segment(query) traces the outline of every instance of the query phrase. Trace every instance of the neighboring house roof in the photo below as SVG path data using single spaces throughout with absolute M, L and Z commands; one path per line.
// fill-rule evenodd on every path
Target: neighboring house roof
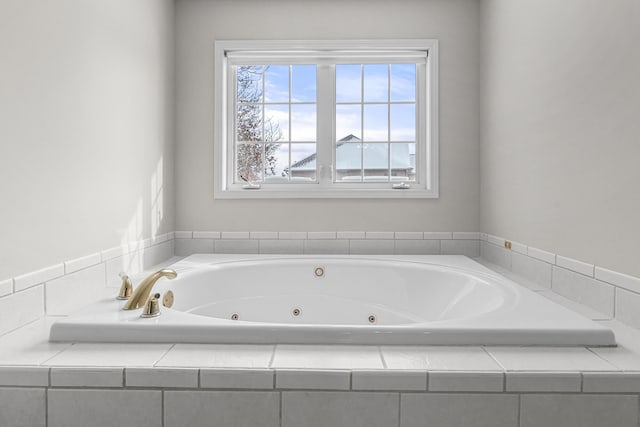
M 351 134 L 338 141 L 336 149 L 336 170 L 360 169 L 361 161 L 361 144 L 356 144 L 353 142 L 362 142 L 359 138 Z M 366 144 L 364 153 L 365 165 L 366 169 L 388 169 L 387 159 L 388 153 L 386 144 Z M 400 144 L 393 144 L 391 152 L 391 169 L 410 169 L 415 167 L 415 160 L 414 155 L 409 153 L 409 144 Z M 292 171 L 312 170 L 316 170 L 316 153 L 314 153 L 291 165 Z

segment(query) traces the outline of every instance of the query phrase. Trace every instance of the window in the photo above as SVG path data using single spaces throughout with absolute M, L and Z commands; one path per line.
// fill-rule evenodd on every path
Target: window
M 217 41 L 215 47 L 215 198 L 381 197 L 438 197 L 437 144 L 437 40 L 399 40 L 339 42 L 311 41 Z

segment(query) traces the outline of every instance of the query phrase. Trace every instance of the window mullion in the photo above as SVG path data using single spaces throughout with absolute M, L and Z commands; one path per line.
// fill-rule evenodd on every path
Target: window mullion
M 318 179 L 318 183 L 323 187 L 329 187 L 333 185 L 334 165 L 334 157 L 333 148 L 335 144 L 335 126 L 334 122 L 335 114 L 335 66 L 331 64 L 319 64 L 317 70 L 317 120 L 316 171 Z

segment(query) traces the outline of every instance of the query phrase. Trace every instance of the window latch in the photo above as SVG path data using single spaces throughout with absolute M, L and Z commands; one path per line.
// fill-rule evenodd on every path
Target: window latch
M 242 186 L 243 189 L 248 190 L 253 190 L 260 189 L 261 185 L 257 183 L 255 183 L 249 180 L 244 176 L 240 174 L 240 178 L 246 183 Z
M 392 189 L 406 190 L 411 188 L 411 185 L 405 182 L 400 182 L 402 183 L 394 184 L 392 185 Z

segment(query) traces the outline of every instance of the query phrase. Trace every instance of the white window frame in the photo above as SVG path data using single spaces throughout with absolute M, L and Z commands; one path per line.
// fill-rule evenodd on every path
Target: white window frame
M 214 68 L 214 199 L 295 198 L 438 198 L 438 41 L 434 39 L 410 39 L 406 40 L 294 41 L 266 40 L 221 40 L 215 42 Z M 323 68 L 321 59 L 327 52 L 353 59 L 357 55 L 370 58 L 375 56 L 380 58 L 380 63 L 385 63 L 384 56 L 395 57 L 413 52 L 426 52 L 425 78 L 417 81 L 417 89 L 420 93 L 417 97 L 418 109 L 421 113 L 416 122 L 416 166 L 419 174 L 415 182 L 409 182 L 400 187 L 396 181 L 373 184 L 365 182 L 353 183 L 334 183 L 332 178 L 335 152 L 335 124 L 333 118 L 320 117 L 327 112 L 318 110 L 317 123 L 317 149 L 318 161 L 317 170 L 318 182 L 310 183 L 273 184 L 252 186 L 234 182 L 234 143 L 232 139 L 235 115 L 229 113 L 233 102 L 230 98 L 235 95 L 234 82 L 228 75 L 229 65 L 228 55 L 250 53 L 258 59 L 262 51 L 266 62 L 275 58 L 297 56 L 316 59 L 312 62 L 319 64 L 317 79 L 330 79 L 322 84 L 334 86 L 333 76 Z M 335 118 L 335 91 L 318 92 L 318 103 L 332 103 Z M 330 122 L 331 126 L 321 125 Z

